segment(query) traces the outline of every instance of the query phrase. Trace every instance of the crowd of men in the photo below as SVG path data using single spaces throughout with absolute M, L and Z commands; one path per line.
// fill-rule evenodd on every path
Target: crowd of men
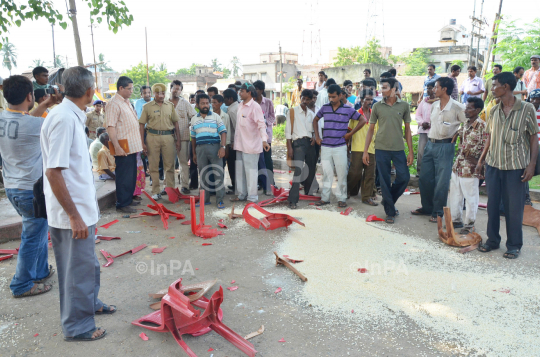
M 161 186 L 176 188 L 175 168 L 179 168 L 178 183 L 183 194 L 190 194 L 192 189 L 202 189 L 208 192 L 202 205 L 210 204 L 213 195 L 218 209 L 225 209 L 225 195 L 231 195 L 230 202 L 259 201 L 259 188 L 268 196 L 274 183 L 271 149 L 273 128 L 276 122 L 285 124 L 287 162 L 294 172 L 288 203 L 289 209 L 297 208 L 301 185 L 307 195 L 314 195 L 320 188 L 315 176 L 317 161 L 321 162 L 323 172 L 321 197 L 316 206 L 330 205 L 333 192 L 339 208 L 347 207 L 347 198 L 360 194 L 363 204 L 377 206 L 380 193 L 388 224 L 394 223 L 399 213 L 395 206 L 410 181 L 409 167 L 414 163 L 410 105 L 401 99 L 402 89 L 394 69 L 382 73 L 378 84 L 367 68 L 355 95 L 352 81 L 344 81 L 341 87 L 321 70 L 315 90 L 305 89 L 299 78 L 289 105 L 274 106 L 271 100 L 265 97 L 265 82 L 231 84 L 221 95 L 216 87 L 198 91 L 187 100 L 182 96 L 183 84 L 176 79 L 169 86 L 159 83 L 140 89 L 141 98 L 132 105 L 133 81 L 124 75 L 118 79 L 116 95 L 107 103 L 94 100 L 94 80 L 91 72 L 82 67 L 71 67 L 62 74 L 62 85 L 50 86 L 46 69 L 39 67 L 34 70 L 34 82 L 18 74 L 0 82 L 4 101 L 0 102 L 0 152 L 3 162 L 2 173 L 8 199 L 24 221 L 16 271 L 10 285 L 13 296 L 19 298 L 43 294 L 53 287 L 45 282 L 56 272 L 48 262 L 47 235 L 49 230 L 55 255 L 59 286 L 61 321 L 66 341 L 91 341 L 104 337 L 107 331 L 96 326 L 94 315 L 116 313 L 116 306 L 104 304 L 98 297 L 100 282 L 100 266 L 95 253 L 94 242 L 99 215 L 93 171 L 103 180 L 114 180 L 116 185 L 116 210 L 134 214 L 149 171 L 153 199 L 158 200 L 167 193 Z M 531 69 L 515 68 L 513 72 L 503 72 L 500 65 L 493 66 L 493 78 L 480 80 L 473 65 L 468 68 L 468 77 L 458 89 L 457 78 L 462 68 L 453 65 L 448 76 L 436 75 L 434 65 L 428 65 L 423 95 L 416 112 L 418 143 L 417 164 L 422 205 L 411 214 L 428 216 L 431 223 L 443 215 L 443 207 L 450 205 L 455 228 L 462 228 L 461 234 L 474 232 L 479 199 L 479 186 L 486 181 L 489 198 L 487 240 L 478 250 L 486 253 L 500 247 L 500 213 L 506 217 L 507 250 L 503 257 L 514 259 L 519 256 L 523 242 L 522 225 L 524 205 L 530 204 L 528 182 L 536 173 L 540 111 L 540 55 L 531 57 Z M 232 185 L 225 185 L 225 167 Z M 336 175 L 337 187 L 331 190 Z M 455 158 L 456 141 L 459 147 Z

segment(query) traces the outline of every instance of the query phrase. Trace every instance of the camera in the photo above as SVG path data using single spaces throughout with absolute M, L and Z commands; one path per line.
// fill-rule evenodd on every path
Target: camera
M 55 88 L 59 93 L 60 91 L 60 90 L 58 86 L 54 85 L 51 86 L 45 89 L 45 92 L 48 94 L 54 95 L 55 93 Z

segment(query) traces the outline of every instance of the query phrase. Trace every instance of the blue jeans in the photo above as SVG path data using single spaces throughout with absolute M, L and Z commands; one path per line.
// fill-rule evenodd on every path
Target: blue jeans
M 432 217 L 443 216 L 443 207 L 447 206 L 447 201 L 451 177 L 455 147 L 455 143 L 434 143 L 428 141 L 423 155 L 419 180 L 419 187 L 421 194 L 422 211 L 426 213 L 430 213 Z
M 6 193 L 8 198 L 17 212 L 22 218 L 22 229 L 21 242 L 17 259 L 16 272 L 11 282 L 10 287 L 13 295 L 20 295 L 30 290 L 33 286 L 35 281 L 40 280 L 48 276 L 49 272 L 48 255 L 48 234 L 47 236 L 48 227 L 47 220 L 42 218 L 35 218 L 33 206 L 33 192 L 30 190 L 6 189 Z
M 380 185 L 382 193 L 382 202 L 386 215 L 394 217 L 396 214 L 395 204 L 407 187 L 410 179 L 410 175 L 407 163 L 407 159 L 404 151 L 390 151 L 375 149 L 376 167 L 379 175 Z M 393 161 L 396 171 L 396 180 L 391 184 L 391 164 Z

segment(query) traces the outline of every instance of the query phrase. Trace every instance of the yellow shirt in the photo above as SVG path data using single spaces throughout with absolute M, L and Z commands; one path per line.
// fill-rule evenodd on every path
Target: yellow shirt
M 497 104 L 495 99 L 494 99 L 489 102 L 479 115 L 480 119 L 482 119 L 487 124 L 489 117 L 490 112 L 493 107 Z
M 107 173 L 103 170 L 107 169 L 114 173 L 116 167 L 115 163 L 115 159 L 110 153 L 109 149 L 105 146 L 103 146 L 98 152 L 97 156 L 98 166 L 97 172 L 101 175 Z
M 370 125 L 368 121 L 360 130 L 353 135 L 352 140 L 351 147 L 351 151 L 360 152 L 364 151 L 367 134 Z M 375 137 L 379 127 L 377 122 L 376 123 L 372 140 L 368 149 L 368 154 L 375 154 Z M 355 128 L 358 123 L 358 120 L 349 120 L 349 127 L 351 130 Z M 362 115 L 361 109 L 359 111 Z
M 301 103 L 301 92 L 302 92 L 304 88 L 302 88 L 299 90 L 297 86 L 292 93 L 291 100 L 292 104 L 289 106 L 292 108 L 300 105 Z
M 139 122 L 141 124 L 147 124 L 147 129 L 160 130 L 174 130 L 174 123 L 178 122 L 179 118 L 177 112 L 174 107 L 173 103 L 166 101 L 161 105 L 157 104 L 154 100 L 144 105 Z

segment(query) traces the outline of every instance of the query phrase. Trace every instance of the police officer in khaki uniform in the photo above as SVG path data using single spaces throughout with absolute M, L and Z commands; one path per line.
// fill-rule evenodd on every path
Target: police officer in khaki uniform
M 89 130 L 89 135 L 90 139 L 95 140 L 96 138 L 96 129 L 99 127 L 105 127 L 105 117 L 103 111 L 102 112 L 103 101 L 97 100 L 93 102 L 94 110 L 86 115 L 87 117 L 86 123 L 85 123 Z
M 165 101 L 166 87 L 163 83 L 157 83 L 152 86 L 152 91 L 154 94 L 154 100 L 144 105 L 139 121 L 141 137 L 144 144 L 144 133 L 147 132 L 146 142 L 143 146 L 143 150 L 148 157 L 149 163 L 150 175 L 153 183 L 152 188 L 152 199 L 159 200 L 165 191 L 160 193 L 159 168 L 160 155 L 162 156 L 163 162 L 163 168 L 165 172 L 166 186 L 173 188 L 175 187 L 175 181 L 174 174 L 176 153 L 180 148 L 179 128 L 178 123 L 179 118 L 174 106 L 171 102 Z

